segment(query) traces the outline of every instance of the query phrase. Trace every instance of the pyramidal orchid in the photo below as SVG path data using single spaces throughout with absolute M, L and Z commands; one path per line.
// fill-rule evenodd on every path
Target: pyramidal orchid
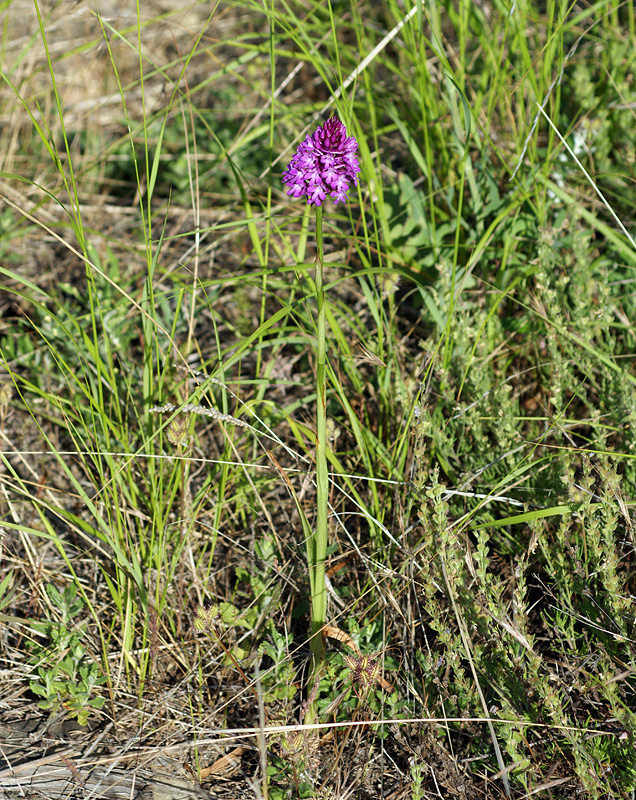
M 345 125 L 334 115 L 301 143 L 282 177 L 283 183 L 288 187 L 287 194 L 295 198 L 307 196 L 307 204 L 315 206 L 316 227 L 315 294 L 317 308 L 315 361 L 316 365 L 316 517 L 314 531 L 304 513 L 301 519 L 306 543 L 311 595 L 311 632 L 310 643 L 312 658 L 310 685 L 318 686 L 322 675 L 324 663 L 323 631 L 327 612 L 327 598 L 325 564 L 328 544 L 329 478 L 327 462 L 327 372 L 326 341 L 327 322 L 323 264 L 322 205 L 328 195 L 337 203 L 347 201 L 350 184 L 357 185 L 360 168 L 357 152 L 358 143 L 355 137 L 348 137 Z M 309 694 L 304 721 L 309 724 L 316 721 L 318 712 L 317 699 L 318 690 L 312 690 Z
M 321 206 L 327 196 L 331 196 L 335 203 L 346 201 L 350 183 L 357 185 L 360 168 L 357 155 L 358 143 L 355 137 L 347 137 L 345 125 L 335 116 L 329 119 L 311 135 L 300 143 L 287 169 L 282 176 L 283 183 L 288 186 L 287 194 L 296 198 L 306 195 L 308 204 Z

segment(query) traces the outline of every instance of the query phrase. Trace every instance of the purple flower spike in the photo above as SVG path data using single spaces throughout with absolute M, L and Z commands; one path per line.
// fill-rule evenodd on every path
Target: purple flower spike
M 357 185 L 360 168 L 357 155 L 358 144 L 355 137 L 347 137 L 345 125 L 335 115 L 300 143 L 287 169 L 282 176 L 283 183 L 288 186 L 287 194 L 296 198 L 306 195 L 308 204 L 321 206 L 327 195 L 330 194 L 335 203 L 346 201 L 350 181 Z

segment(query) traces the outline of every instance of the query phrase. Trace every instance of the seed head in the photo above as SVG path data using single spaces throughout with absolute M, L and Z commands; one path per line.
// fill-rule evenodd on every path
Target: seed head
M 375 684 L 380 682 L 381 674 L 380 664 L 376 661 L 367 655 L 362 655 L 354 657 L 345 654 L 344 658 L 352 672 L 352 680 L 354 688 L 358 687 L 362 690 L 367 690 L 375 686 Z
M 214 623 L 219 617 L 220 614 L 218 605 L 211 605 L 209 606 L 199 606 L 196 611 L 196 617 L 194 621 L 194 626 L 197 631 L 202 632 L 214 624 Z
M 282 176 L 283 183 L 288 186 L 287 194 L 296 198 L 306 195 L 308 204 L 320 206 L 329 193 L 335 202 L 346 202 L 350 181 L 357 185 L 360 169 L 357 153 L 358 144 L 355 137 L 347 137 L 345 125 L 335 116 L 329 119 L 311 135 L 300 143 L 287 169 Z

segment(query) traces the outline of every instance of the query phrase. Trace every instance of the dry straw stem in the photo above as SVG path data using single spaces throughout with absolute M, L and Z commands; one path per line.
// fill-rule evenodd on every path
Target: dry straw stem
M 182 752 L 191 748 L 213 745 L 225 745 L 231 742 L 249 739 L 261 734 L 272 736 L 303 731 L 313 731 L 317 732 L 344 729 L 385 727 L 396 725 L 429 725 L 437 727 L 457 724 L 464 725 L 468 723 L 481 724 L 492 724 L 492 717 L 441 717 L 413 717 L 408 719 L 394 718 L 386 718 L 367 720 L 354 720 L 339 722 L 325 722 L 306 724 L 270 725 L 264 727 L 250 726 L 239 728 L 220 728 L 208 731 L 207 735 L 174 744 L 163 745 L 155 747 L 139 747 L 129 756 L 143 758 L 152 756 L 160 752 L 166 755 Z M 550 732 L 588 733 L 590 729 L 577 726 L 554 725 L 501 718 L 497 720 L 497 724 L 508 725 L 517 728 L 543 730 Z M 111 763 L 118 760 L 117 756 L 100 759 L 100 763 Z

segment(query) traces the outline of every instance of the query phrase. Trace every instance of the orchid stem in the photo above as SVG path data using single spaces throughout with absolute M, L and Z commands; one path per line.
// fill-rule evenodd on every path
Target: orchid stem
M 311 591 L 311 637 L 312 671 L 310 685 L 314 684 L 322 671 L 324 660 L 324 647 L 322 633 L 327 611 L 327 599 L 325 575 L 325 564 L 328 540 L 328 506 L 329 484 L 327 462 L 326 401 L 326 316 L 323 269 L 322 208 L 316 205 L 316 234 L 317 246 L 315 282 L 317 302 L 317 336 L 316 359 L 317 415 L 316 469 L 317 503 L 316 529 L 308 548 Z M 314 699 L 309 705 L 305 722 L 313 722 L 317 716 L 316 702 Z

